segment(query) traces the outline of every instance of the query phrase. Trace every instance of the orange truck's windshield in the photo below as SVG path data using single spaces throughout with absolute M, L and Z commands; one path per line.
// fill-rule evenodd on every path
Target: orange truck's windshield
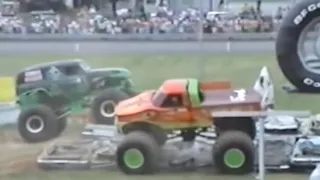
M 159 90 L 154 93 L 153 92 L 152 99 L 152 103 L 155 105 L 153 106 L 161 107 L 161 106 L 167 95 L 164 93 L 159 89 Z
M 199 88 L 200 85 L 198 80 L 194 79 L 188 79 L 188 83 L 186 84 L 186 88 L 187 92 L 192 104 L 192 106 L 198 106 L 200 105 L 202 100 L 201 101 L 200 95 L 201 93 Z M 164 93 L 161 88 L 163 87 L 161 87 L 153 94 L 152 99 L 152 103 L 156 106 L 161 107 L 168 96 L 168 94 Z

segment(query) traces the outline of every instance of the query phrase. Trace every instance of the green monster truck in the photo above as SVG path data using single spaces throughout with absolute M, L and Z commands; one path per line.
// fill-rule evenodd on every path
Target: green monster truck
M 80 104 L 84 108 L 90 105 L 93 117 L 96 123 L 101 124 L 113 124 L 114 116 L 114 106 L 120 101 L 135 95 L 130 77 L 130 73 L 127 69 L 121 68 L 110 68 L 92 69 L 89 65 L 82 60 L 71 60 L 54 62 L 41 64 L 28 67 L 19 72 L 16 78 L 16 86 L 17 104 L 20 106 L 21 112 L 18 119 L 18 130 L 22 138 L 28 142 L 39 142 L 48 140 L 58 136 L 66 127 L 66 120 L 71 111 L 72 107 Z

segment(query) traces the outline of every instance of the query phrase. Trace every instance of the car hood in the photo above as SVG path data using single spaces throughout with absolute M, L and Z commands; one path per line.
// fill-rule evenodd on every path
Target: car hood
M 151 90 L 153 91 L 147 91 L 131 98 L 124 100 L 119 103 L 118 104 L 115 109 L 115 112 L 117 116 L 122 116 L 134 114 L 141 112 L 149 108 L 153 107 L 151 100 L 152 96 L 155 91 Z

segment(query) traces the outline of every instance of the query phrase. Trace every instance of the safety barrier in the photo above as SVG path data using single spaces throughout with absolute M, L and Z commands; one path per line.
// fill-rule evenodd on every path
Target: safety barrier
M 0 41 L 18 42 L 29 41 L 50 41 L 48 42 L 60 41 L 58 42 L 65 41 L 71 42 L 78 41 L 161 41 L 197 41 L 200 37 L 200 33 L 168 33 L 166 34 L 114 34 L 116 35 L 110 34 L 0 34 Z M 230 33 L 208 34 L 203 34 L 201 38 L 205 41 L 268 41 L 275 40 L 277 33 L 275 32 L 268 33 Z
M 198 41 L 200 38 L 204 41 L 274 41 L 277 36 L 277 32 L 259 33 L 246 33 L 237 32 L 233 33 L 227 33 L 209 34 L 205 34 L 201 35 L 198 33 L 178 33 L 156 34 L 94 34 L 0 34 L 0 42 L 61 42 L 94 41 L 92 42 L 101 41 L 150 41 L 156 41 L 160 42 L 173 41 Z M 314 38 L 316 35 L 312 33 L 307 34 L 310 38 Z

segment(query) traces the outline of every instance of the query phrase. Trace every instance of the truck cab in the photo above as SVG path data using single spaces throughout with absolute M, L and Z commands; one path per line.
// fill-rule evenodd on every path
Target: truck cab
M 188 127 L 193 125 L 198 126 L 207 126 L 212 123 L 211 113 L 215 111 L 240 111 L 260 110 L 260 102 L 262 98 L 258 93 L 253 90 L 247 90 L 243 89 L 235 90 L 231 88 L 231 84 L 228 82 L 214 82 L 202 83 L 195 79 L 171 79 L 165 81 L 159 89 L 155 91 L 149 91 L 120 103 L 116 111 L 119 117 L 120 122 L 124 116 L 130 117 L 132 115 L 136 116 L 145 112 L 152 112 L 153 116 L 149 117 L 158 121 L 151 121 L 166 128 L 166 124 L 177 122 L 181 125 Z
M 145 123 L 154 125 L 167 130 L 203 127 L 210 127 L 214 124 L 223 127 L 227 124 L 226 119 L 236 121 L 237 118 L 222 117 L 216 118 L 215 114 L 222 112 L 232 113 L 237 112 L 261 111 L 269 105 L 273 103 L 273 86 L 270 80 L 268 73 L 263 73 L 266 71 L 262 71 L 253 88 L 245 89 L 233 89 L 230 82 L 217 81 L 213 82 L 200 82 L 199 80 L 190 78 L 180 79 L 171 79 L 164 81 L 158 90 L 153 90 L 147 91 L 129 99 L 123 101 L 118 104 L 115 111 L 117 116 L 117 125 L 121 128 L 130 124 Z M 251 118 L 247 118 L 250 123 L 252 125 Z M 234 122 L 230 124 L 240 124 Z
M 162 107 L 172 107 L 183 106 L 190 109 L 195 108 L 199 108 L 209 106 L 217 106 L 221 107 L 222 106 L 235 105 L 230 107 L 235 107 L 238 105 L 243 105 L 247 104 L 250 105 L 255 106 L 255 103 L 260 102 L 261 98 L 260 94 L 254 90 L 236 89 L 231 89 L 231 83 L 227 82 L 201 82 L 195 79 L 174 79 L 165 81 L 159 89 L 153 96 L 152 101 L 155 106 Z

